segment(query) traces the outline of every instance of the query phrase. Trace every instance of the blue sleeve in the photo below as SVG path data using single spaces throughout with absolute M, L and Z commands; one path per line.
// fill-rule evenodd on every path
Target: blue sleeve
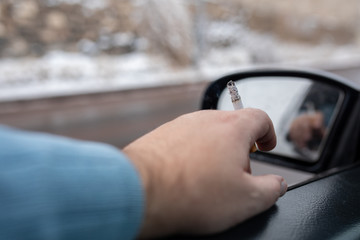
M 32 239 L 36 240 L 49 239 L 87 239 L 118 239 L 134 239 L 139 231 L 143 219 L 144 203 L 143 189 L 137 172 L 134 167 L 122 153 L 115 148 L 105 144 L 80 141 L 46 134 L 26 132 L 0 126 L 0 239 Z

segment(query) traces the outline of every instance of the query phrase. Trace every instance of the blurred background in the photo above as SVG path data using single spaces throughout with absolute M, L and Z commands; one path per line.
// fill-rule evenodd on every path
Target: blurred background
M 333 72 L 359 83 L 360 65 L 360 2 L 356 0 L 299 0 L 198 0 L 194 1 L 178 0 L 0 0 L 0 123 L 26 129 L 48 132 L 82 139 L 106 142 L 121 147 L 157 126 L 182 114 L 199 109 L 202 94 L 208 83 L 223 75 L 256 66 L 289 66 L 318 68 Z

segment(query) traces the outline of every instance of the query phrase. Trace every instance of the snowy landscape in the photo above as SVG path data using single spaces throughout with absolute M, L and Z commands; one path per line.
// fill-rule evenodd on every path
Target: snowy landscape
M 20 26 L 25 28 L 51 25 L 56 31 L 49 29 L 39 33 L 39 42 L 44 45 L 47 40 L 47 48 L 35 51 L 34 44 L 28 42 L 25 36 L 19 35 L 14 29 L 14 41 L 7 40 L 4 33 L 14 21 L 7 22 L 3 14 L 0 22 L 0 47 L 3 43 L 0 61 L 0 101 L 7 101 L 94 92 L 150 87 L 213 80 L 224 74 L 255 66 L 297 66 L 319 68 L 327 68 L 360 64 L 360 47 L 355 37 L 343 42 L 333 42 L 325 40 L 302 41 L 290 41 L 267 32 L 262 32 L 251 28 L 243 15 L 230 16 L 226 19 L 216 11 L 216 4 L 220 5 L 221 1 L 201 1 L 191 4 L 183 0 L 155 0 L 119 1 L 131 7 L 133 11 L 130 16 L 136 27 L 126 29 L 129 24 L 121 27 L 112 22 L 113 29 L 99 28 L 97 36 L 81 36 L 76 39 L 70 35 L 67 25 L 71 24 L 68 15 L 62 15 L 64 10 L 76 6 L 84 11 L 84 16 L 100 14 L 115 4 L 121 4 L 114 1 L 66 0 L 52 0 L 44 1 L 28 0 L 22 2 L 27 4 L 14 4 L 13 9 L 24 21 L 18 21 Z M 53 21 L 42 22 L 37 25 L 25 25 L 39 14 L 43 14 Z M 7 8 L 13 1 L 4 1 L 0 6 L 3 13 Z M 68 38 L 64 38 L 62 42 L 56 42 L 59 33 L 68 34 Z M 47 2 L 46 7 L 42 6 L 43 2 Z M 210 10 L 206 4 L 213 6 Z M 20 11 L 22 7 L 26 14 Z M 141 31 L 141 26 L 147 29 Z M 81 30 L 74 30 L 77 34 Z M 170 9 L 173 14 L 168 14 Z M 248 1 L 240 1 L 244 4 Z M 312 24 L 309 28 L 315 28 Z M 31 38 L 35 37 L 27 33 Z

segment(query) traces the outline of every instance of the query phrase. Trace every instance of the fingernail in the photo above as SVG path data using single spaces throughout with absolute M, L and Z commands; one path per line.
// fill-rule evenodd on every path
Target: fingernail
M 286 193 L 288 186 L 284 179 L 282 179 L 281 184 L 280 193 L 280 197 L 281 197 Z

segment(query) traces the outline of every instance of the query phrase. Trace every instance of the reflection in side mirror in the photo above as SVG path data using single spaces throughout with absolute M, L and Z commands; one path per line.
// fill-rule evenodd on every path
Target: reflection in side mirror
M 316 162 L 321 153 L 329 132 L 336 117 L 344 97 L 344 93 L 340 90 L 324 83 L 314 82 L 310 79 L 295 77 L 250 77 L 235 82 L 245 107 L 258 108 L 266 112 L 272 120 L 277 136 L 277 146 L 272 152 L 276 154 L 308 162 Z M 218 102 L 217 109 L 224 110 L 232 110 L 233 106 L 227 89 L 223 89 Z

